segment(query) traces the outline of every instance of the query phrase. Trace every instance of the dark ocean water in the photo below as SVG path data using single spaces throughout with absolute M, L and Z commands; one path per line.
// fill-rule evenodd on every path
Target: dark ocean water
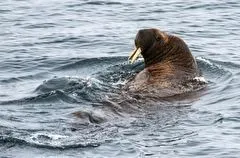
M 75 0 L 65 0 L 61 1 L 53 0 L 11 0 L 0 2 L 0 126 L 0 157 L 10 158 L 43 157 L 159 157 L 183 157 L 200 157 L 237 158 L 240 154 L 240 58 L 240 0 L 217 0 L 205 1 L 195 0 L 191 1 L 175 0 L 164 1 L 130 0 L 123 1 L 111 0 L 107 1 Z M 121 96 L 121 88 L 126 82 L 130 78 L 144 67 L 141 61 L 131 65 L 127 62 L 127 58 L 134 45 L 134 38 L 139 28 L 157 28 L 179 36 L 184 39 L 191 49 L 208 84 L 204 90 L 186 96 L 182 96 L 172 99 L 157 100 L 153 98 L 145 98 L 139 99 L 128 96 Z M 122 107 L 118 107 L 118 102 L 124 100 L 130 100 Z

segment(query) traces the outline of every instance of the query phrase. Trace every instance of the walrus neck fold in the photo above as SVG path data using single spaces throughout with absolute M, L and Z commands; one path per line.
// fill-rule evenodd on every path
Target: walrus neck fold
M 154 45 L 145 52 L 147 53 L 143 53 L 144 63 L 145 63 L 145 67 L 149 67 L 151 65 L 156 64 L 162 62 L 166 59 L 167 59 L 168 55 L 168 51 L 166 51 L 167 46 L 165 45 L 161 47 L 159 47 L 156 51 L 156 47 L 158 46 Z

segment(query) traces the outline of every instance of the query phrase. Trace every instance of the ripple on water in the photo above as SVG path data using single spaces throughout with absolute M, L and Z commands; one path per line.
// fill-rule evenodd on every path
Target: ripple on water
M 210 157 L 238 157 L 239 153 L 239 87 L 239 63 L 238 59 L 240 26 L 239 21 L 239 1 L 235 0 L 225 1 L 160 1 L 154 0 L 150 2 L 145 0 L 135 1 L 94 0 L 76 1 L 72 0 L 60 1 L 23 1 L 0 1 L 0 41 L 0 157 L 136 157 Z M 127 63 L 127 55 L 134 43 L 134 38 L 138 29 L 156 27 L 179 35 L 189 44 L 194 56 L 198 56 L 197 62 L 208 84 L 204 90 L 172 98 L 159 99 L 155 97 L 144 97 L 138 94 L 127 95 L 120 90 L 127 80 L 143 69 L 144 64 L 140 61 L 132 65 Z

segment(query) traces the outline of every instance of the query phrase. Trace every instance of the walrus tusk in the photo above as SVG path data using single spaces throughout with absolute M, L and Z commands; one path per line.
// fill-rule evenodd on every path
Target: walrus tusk
M 135 48 L 131 54 L 130 55 L 128 59 L 129 60 L 132 65 L 135 61 L 140 55 L 142 51 L 141 52 L 141 48 Z

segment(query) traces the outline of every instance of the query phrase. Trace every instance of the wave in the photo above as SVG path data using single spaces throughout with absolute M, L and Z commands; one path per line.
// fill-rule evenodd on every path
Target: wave
M 80 59 L 77 61 L 60 66 L 55 68 L 54 70 L 59 71 L 71 69 L 82 68 L 86 68 L 86 67 L 90 69 L 92 66 L 96 66 L 100 68 L 104 68 L 101 66 L 105 66 L 109 67 L 114 64 L 120 63 L 124 63 L 124 61 L 127 61 L 127 57 L 122 56 L 119 56 L 115 57 L 104 57 L 94 58 Z
M 93 5 L 121 5 L 124 3 L 119 2 L 115 2 L 101 1 L 90 1 L 92 2 L 87 2 L 84 4 Z
M 117 5 L 122 5 L 126 3 L 116 2 L 102 1 L 91 1 L 87 2 L 79 3 L 67 5 L 68 8 L 72 8 L 86 5 L 98 5 L 96 6 L 103 5 L 110 5 L 108 6 Z
M 224 65 L 223 65 L 217 61 L 213 60 L 210 60 L 206 58 L 202 57 L 197 57 L 197 62 L 200 69 L 202 71 L 202 75 L 210 82 L 214 83 L 218 83 L 225 80 L 230 78 L 232 75 L 231 71 L 227 70 Z
M 129 79 L 131 79 L 133 76 L 144 68 L 143 62 L 139 61 L 134 64 L 130 64 L 126 63 L 127 57 L 107 57 L 84 59 L 80 59 L 80 61 L 75 61 L 71 63 L 66 62 L 63 64 L 52 69 L 52 71 L 59 72 L 76 70 L 77 69 L 84 74 L 84 72 L 88 75 L 82 76 L 72 76 L 58 77 L 56 76 L 53 78 L 45 81 L 37 87 L 34 92 L 38 95 L 32 97 L 24 98 L 16 100 L 1 102 L 1 104 L 45 103 L 49 102 L 49 103 L 61 101 L 74 104 L 77 103 L 85 103 L 83 102 L 97 103 L 103 101 L 107 96 L 117 95 L 121 94 L 121 89 Z M 211 60 L 201 57 L 197 57 L 197 62 L 202 73 L 206 80 L 211 83 L 218 83 L 227 79 L 231 78 L 231 72 L 224 67 L 226 63 L 222 63 L 218 61 Z M 21 80 L 32 79 L 41 77 L 46 73 L 39 73 L 39 74 L 7 79 L 0 82 L 17 82 Z M 238 65 L 231 64 L 230 67 L 238 68 Z
M 29 75 L 16 77 L 13 77 L 5 79 L 1 79 L 0 82 L 1 84 L 1 82 L 4 83 L 12 83 L 24 81 L 28 80 L 37 79 L 41 79 L 42 77 L 42 79 L 48 74 L 44 72 L 40 73 L 38 73 L 33 75 Z
M 72 144 L 71 143 L 67 143 L 68 141 L 72 142 L 69 139 L 69 137 L 62 135 L 45 134 L 37 133 L 39 134 L 35 134 L 27 138 L 22 138 L 8 137 L 0 136 L 0 144 L 5 144 L 20 145 L 24 145 L 31 146 L 39 148 L 58 149 L 65 149 L 80 148 L 98 147 L 101 143 L 100 141 L 95 141 L 89 142 L 81 140 L 82 143 L 76 143 L 74 140 Z

